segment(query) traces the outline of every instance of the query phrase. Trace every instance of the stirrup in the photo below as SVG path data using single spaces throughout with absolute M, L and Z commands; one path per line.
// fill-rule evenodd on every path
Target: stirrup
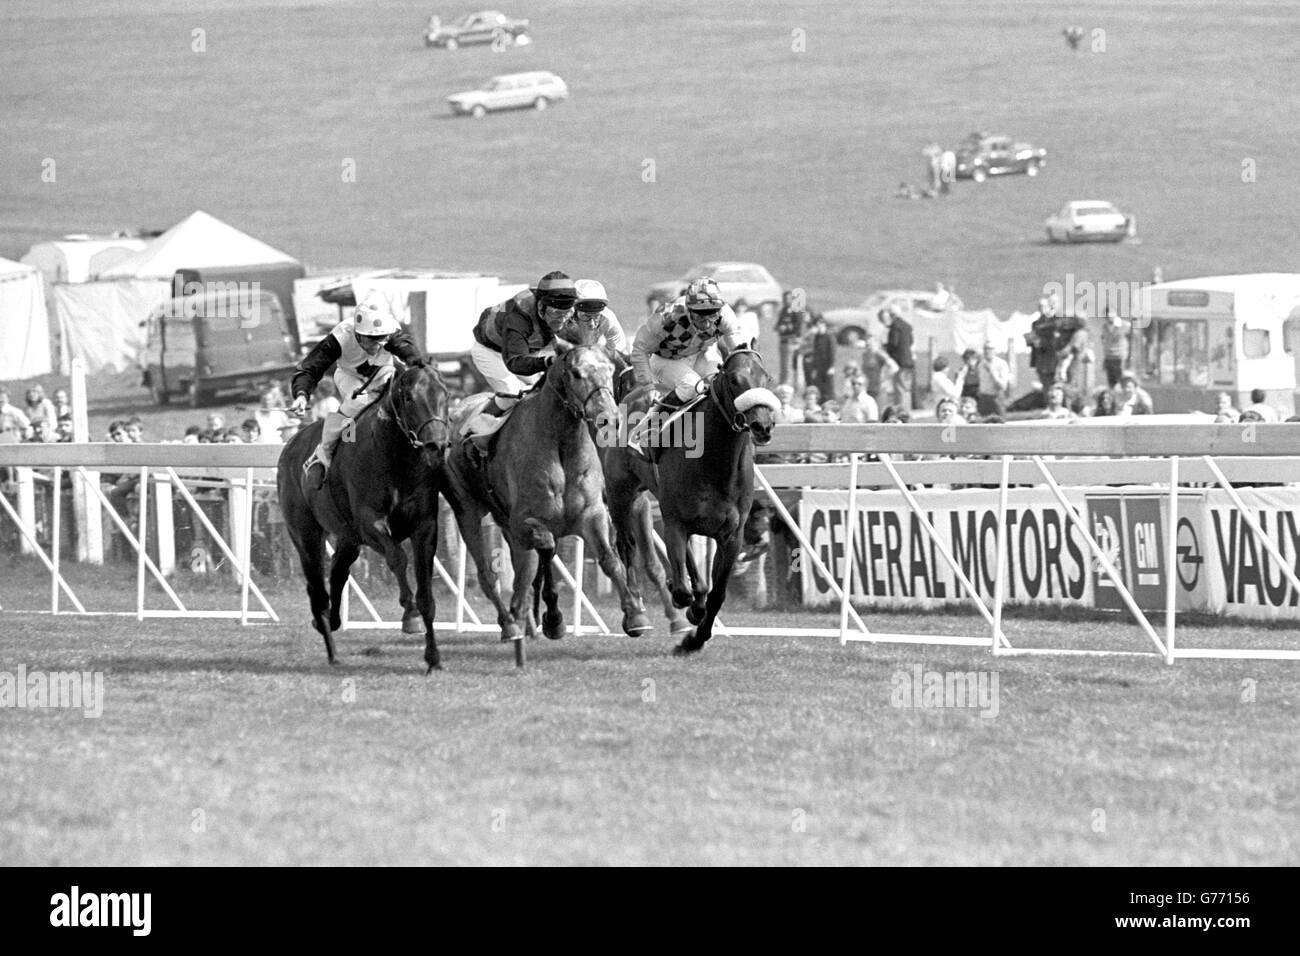
M 304 480 L 308 488 L 317 490 L 323 487 L 328 473 L 328 466 L 314 451 L 304 462 L 302 467 Z M 316 466 L 320 466 L 319 477 L 314 476 L 312 469 Z

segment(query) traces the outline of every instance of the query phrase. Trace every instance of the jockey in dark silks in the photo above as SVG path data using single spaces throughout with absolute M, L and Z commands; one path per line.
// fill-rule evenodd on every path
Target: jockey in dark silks
M 331 366 L 335 367 L 334 378 L 341 402 L 339 410 L 328 415 L 323 425 L 320 445 L 303 466 L 310 473 L 316 464 L 322 466 L 313 477 L 315 488 L 323 483 L 338 442 L 360 412 L 378 399 L 397 369 L 395 359 L 401 359 L 406 365 L 423 366 L 427 361 L 426 356 L 404 330 L 386 300 L 375 291 L 358 303 L 353 317 L 340 323 L 298 363 L 290 385 L 294 397 L 289 411 L 300 417 L 305 413 L 310 396 Z

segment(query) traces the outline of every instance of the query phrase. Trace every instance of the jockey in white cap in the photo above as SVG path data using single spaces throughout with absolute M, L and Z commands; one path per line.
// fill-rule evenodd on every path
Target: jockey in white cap
M 359 413 L 378 399 L 396 370 L 395 359 L 401 359 L 406 365 L 423 366 L 427 361 L 426 356 L 404 330 L 389 304 L 377 290 L 373 290 L 357 305 L 353 317 L 342 321 L 298 363 L 291 384 L 293 396 L 290 412 L 300 416 L 305 413 L 310 396 L 331 366 L 335 366 L 334 379 L 341 402 L 338 411 L 329 413 L 323 425 L 321 443 L 303 466 L 308 472 L 318 462 L 322 467 L 316 477 L 315 486 L 322 484 L 338 442 Z
M 581 342 L 601 345 L 626 357 L 630 343 L 614 312 L 610 308 L 604 286 L 596 280 L 580 279 L 575 282 L 576 301 L 573 321 L 565 325 L 558 333 L 560 337 L 577 344 Z

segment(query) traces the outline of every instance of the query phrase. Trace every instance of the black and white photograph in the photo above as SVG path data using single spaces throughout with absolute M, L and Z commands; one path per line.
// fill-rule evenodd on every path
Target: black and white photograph
M 499 9 L 414 0 L 4 0 L 0 13 L 0 865 L 28 867 L 791 867 L 1265 868 L 1300 865 L 1300 103 L 1293 77 L 1300 10 L 1281 0 L 714 0 L 502 0 Z M 1241 931 L 1254 912 L 1245 884 L 1187 873 L 1174 880 L 1131 880 L 1086 911 L 1097 928 Z M 149 935 L 148 901 L 69 879 L 36 916 L 52 928 L 113 926 Z

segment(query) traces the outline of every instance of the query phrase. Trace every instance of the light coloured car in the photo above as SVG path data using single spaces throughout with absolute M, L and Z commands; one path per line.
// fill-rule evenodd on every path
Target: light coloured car
M 1121 241 L 1136 234 L 1134 218 L 1125 215 L 1109 202 L 1086 200 L 1068 202 L 1057 213 L 1046 220 L 1045 226 L 1048 239 L 1052 242 Z
M 428 47 L 442 47 L 450 51 L 466 45 L 491 43 L 495 49 L 526 42 L 529 25 L 528 19 L 512 18 L 498 11 L 490 10 L 469 14 L 443 25 L 437 16 L 431 17 L 423 39 Z
M 781 306 L 783 288 L 766 268 L 756 263 L 717 261 L 701 263 L 692 267 L 681 278 L 655 283 L 647 296 L 647 304 L 650 310 L 673 300 L 682 293 L 693 279 L 704 277 L 711 278 L 717 283 L 723 299 L 731 305 L 742 299 L 763 318 L 772 319 Z
M 565 81 L 547 70 L 494 76 L 478 89 L 454 94 L 447 98 L 453 113 L 481 118 L 489 111 L 528 108 L 543 110 L 555 102 L 568 98 L 569 92 Z

